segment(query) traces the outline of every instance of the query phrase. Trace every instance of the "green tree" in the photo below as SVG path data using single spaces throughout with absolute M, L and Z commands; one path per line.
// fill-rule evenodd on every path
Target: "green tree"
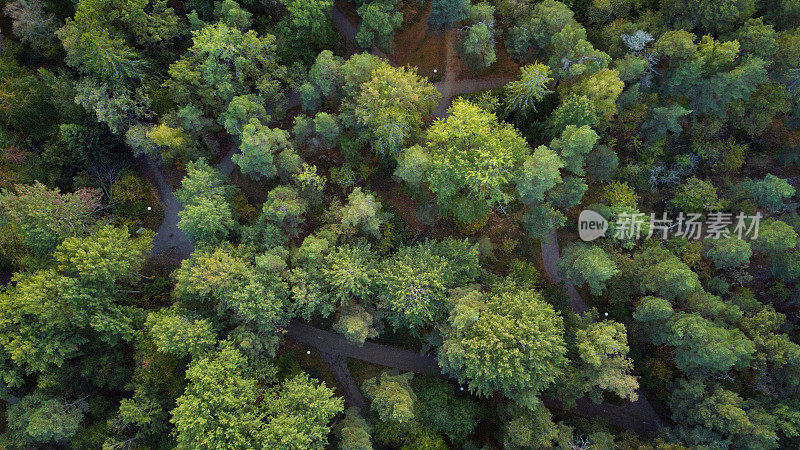
M 558 154 L 554 151 L 545 146 L 538 146 L 532 155 L 526 158 L 516 183 L 519 196 L 524 202 L 541 201 L 545 199 L 545 194 L 562 181 L 560 170 L 565 167 L 564 162 Z
M 61 194 L 58 188 L 51 190 L 39 182 L 32 185 L 15 185 L 14 192 L 4 191 L 0 194 L 0 204 L 2 204 L 4 215 L 10 222 L 13 230 L 21 236 L 24 243 L 30 247 L 40 256 L 47 256 L 66 237 L 79 235 L 89 232 L 95 220 L 94 215 L 101 207 L 100 201 L 101 193 L 99 189 L 82 188 L 73 193 Z
M 195 309 L 204 311 L 208 314 L 214 314 L 232 327 L 244 324 L 253 325 L 259 333 L 274 333 L 276 327 L 285 324 L 289 317 L 285 306 L 288 300 L 288 287 L 263 258 L 254 262 L 235 254 L 226 245 L 215 248 L 202 248 L 193 252 L 190 258 L 183 261 L 180 266 L 173 274 L 175 281 L 174 295 L 183 303 Z
M 341 423 L 339 448 L 342 450 L 372 450 L 373 448 L 371 441 L 372 428 L 362 416 L 358 407 L 350 407 L 345 412 L 345 418 Z
M 593 127 L 598 123 L 598 118 L 596 113 L 594 104 L 584 95 L 570 95 L 563 99 L 559 105 L 552 113 L 548 119 L 548 123 L 552 136 L 560 136 L 565 130 L 570 125 L 580 128 L 584 126 Z
M 480 22 L 467 27 L 463 32 L 463 37 L 459 43 L 459 48 L 467 65 L 474 70 L 479 71 L 486 69 L 493 64 L 497 59 L 495 51 L 495 32 L 491 23 Z
M 323 175 L 318 174 L 316 166 L 303 163 L 299 172 L 293 175 L 293 179 L 301 195 L 308 200 L 310 206 L 317 206 L 321 204 L 323 199 L 325 188 L 327 181 Z
M 616 172 L 619 166 L 619 158 L 616 152 L 612 149 L 604 145 L 597 145 L 586 158 L 586 172 L 593 177 L 600 181 L 610 181 Z
M 650 119 L 642 125 L 642 131 L 644 135 L 649 141 L 654 142 L 663 139 L 670 133 L 676 137 L 680 135 L 683 129 L 680 123 L 681 119 L 692 112 L 676 104 L 666 107 L 653 107 L 650 111 Z
M 56 18 L 54 14 L 45 12 L 42 4 L 36 0 L 15 0 L 17 1 L 7 3 L 3 9 L 6 15 L 12 19 L 12 33 L 19 38 L 21 42 L 29 44 L 35 51 L 46 53 L 52 51 L 57 43 L 55 34 L 56 26 Z
M 433 0 L 431 12 L 428 17 L 428 24 L 432 27 L 438 28 L 447 27 L 451 27 L 462 20 L 466 19 L 469 6 L 469 2 L 465 0 Z
M 759 206 L 763 207 L 771 211 L 776 211 L 782 208 L 784 199 L 795 195 L 795 188 L 785 180 L 768 173 L 762 180 L 748 180 L 741 183 L 740 187 L 747 197 L 751 198 L 757 202 Z
M 580 203 L 584 194 L 589 186 L 584 182 L 582 178 L 575 176 L 568 176 L 563 179 L 563 182 L 556 185 L 549 193 L 548 199 L 549 203 L 565 211 Z
M 282 232 L 293 237 L 297 235 L 299 226 L 304 222 L 304 216 L 307 211 L 307 201 L 299 196 L 299 192 L 295 188 L 288 186 L 280 186 L 271 190 L 268 194 L 267 199 L 262 206 L 262 210 L 259 220 L 259 226 L 263 227 L 265 222 L 278 226 Z
M 417 420 L 431 429 L 445 434 L 454 443 L 464 443 L 477 427 L 482 410 L 478 403 L 471 398 L 459 395 L 454 384 L 443 381 L 437 377 L 425 376 L 416 378 L 411 382 L 418 399 L 415 409 Z
M 483 221 L 494 205 L 508 203 L 513 199 L 512 183 L 528 152 L 528 145 L 512 126 L 498 122 L 496 116 L 467 101 L 457 100 L 449 110 L 450 116 L 445 120 L 438 120 L 429 128 L 427 136 L 427 148 L 432 162 L 425 174 L 430 188 L 437 196 L 437 202 L 442 209 L 456 218 L 459 223 L 466 224 Z
M 550 76 L 551 72 L 550 68 L 546 65 L 541 63 L 522 66 L 520 79 L 506 85 L 506 101 L 510 108 L 518 111 L 535 110 L 535 106 L 536 102 L 540 101 L 548 94 L 552 92 L 549 88 L 553 80 Z
M 634 257 L 634 265 L 641 292 L 655 294 L 670 300 L 687 298 L 692 293 L 701 289 L 698 276 L 682 261 L 662 247 L 651 247 Z
M 334 2 L 330 0 L 286 0 L 284 3 L 286 7 L 287 13 L 277 27 L 280 42 L 279 49 L 282 59 L 289 61 L 300 60 L 309 65 L 313 60 L 317 52 L 333 43 L 335 32 L 328 14 Z
M 17 403 L 8 406 L 7 419 L 8 432 L 14 440 L 13 445 L 28 446 L 37 446 L 56 443 L 71 438 L 80 430 L 88 405 L 84 398 L 69 401 L 61 398 L 49 398 L 38 390 L 20 399 Z
M 232 158 L 233 162 L 238 165 L 243 173 L 258 179 L 263 178 L 272 178 L 280 173 L 284 174 L 295 172 L 299 165 L 299 158 L 287 131 L 276 128 L 270 128 L 264 125 L 256 118 L 251 118 L 249 122 L 244 126 L 240 148 L 242 154 L 234 154 Z
M 169 89 L 175 101 L 181 106 L 195 105 L 208 117 L 217 117 L 227 109 L 234 97 L 252 94 L 259 95 L 264 105 L 270 105 L 270 112 L 282 112 L 283 98 L 281 84 L 286 76 L 286 69 L 278 63 L 275 53 L 276 49 L 275 39 L 272 35 L 259 36 L 252 30 L 245 33 L 238 29 L 229 27 L 222 23 L 217 23 L 193 32 L 192 44 L 183 56 L 170 66 L 169 72 L 170 78 L 165 84 Z
M 338 247 L 327 256 L 323 268 L 323 274 L 332 291 L 332 297 L 343 304 L 349 304 L 354 298 L 368 299 L 374 290 L 375 276 L 375 263 L 376 257 L 368 245 L 363 244 L 355 246 L 346 245 Z
M 90 344 L 100 349 L 107 345 L 111 346 L 133 339 L 132 308 L 120 305 L 124 285 L 133 283 L 149 251 L 150 243 L 149 236 L 131 240 L 126 229 L 115 229 L 106 225 L 94 235 L 68 238 L 54 251 L 60 273 L 53 268 L 17 275 L 16 284 L 0 294 L 0 346 L 0 357 L 5 361 L 1 371 L 3 385 L 16 386 L 22 381 L 19 377 L 21 369 L 30 374 L 61 367 L 68 361 L 81 355 L 85 345 Z
M 314 119 L 314 126 L 317 137 L 318 135 L 322 146 L 329 149 L 335 147 L 338 142 L 340 131 L 340 127 L 335 116 L 324 112 L 318 112 Z
M 252 13 L 244 9 L 234 0 L 225 0 L 220 2 L 216 2 L 214 6 L 214 16 L 221 22 L 230 27 L 239 29 L 243 31 L 247 30 L 252 25 Z
M 601 247 L 579 243 L 568 246 L 564 251 L 559 261 L 559 269 L 564 277 L 571 282 L 577 285 L 587 284 L 593 295 L 601 295 L 605 287 L 605 282 L 618 273 L 620 273 L 610 256 Z
M 625 325 L 612 321 L 594 322 L 587 327 L 577 330 L 575 339 L 582 365 L 581 371 L 586 380 L 585 384 L 586 388 L 597 388 L 613 392 L 619 396 L 635 402 L 638 398 L 638 380 L 630 374 L 633 368 L 633 363 L 628 357 L 629 350 Z M 590 391 L 590 395 L 597 401 L 602 398 L 602 393 Z
M 188 355 L 199 356 L 213 348 L 217 341 L 215 332 L 210 322 L 206 319 L 197 319 L 193 320 L 188 317 L 173 310 L 163 310 L 149 313 L 145 324 L 159 352 L 171 353 L 179 357 L 183 357 Z
M 581 176 L 585 174 L 585 157 L 591 152 L 599 138 L 598 134 L 593 130 L 587 126 L 577 127 L 568 125 L 560 137 L 551 141 L 550 148 L 556 151 L 562 158 L 568 170 L 577 175 Z
M 755 448 L 774 449 L 779 447 L 774 421 L 770 414 L 752 400 L 745 400 L 737 394 L 723 388 L 717 384 L 705 384 L 700 380 L 682 380 L 677 381 L 677 388 L 672 393 L 670 404 L 673 419 L 678 423 L 674 433 L 690 446 L 710 446 L 724 442 L 734 448 Z
M 538 292 L 514 288 L 498 289 L 498 292 L 486 295 L 476 291 L 470 291 L 458 298 L 443 335 L 444 341 L 439 350 L 438 358 L 443 370 L 469 386 L 470 390 L 487 397 L 497 390 L 525 407 L 534 408 L 538 403 L 538 394 L 556 380 L 566 363 L 563 322 L 559 314 L 543 301 Z
M 374 1 L 364 3 L 358 7 L 357 12 L 362 20 L 355 38 L 356 41 L 361 48 L 370 49 L 374 42 L 382 49 L 390 53 L 394 51 L 394 43 L 392 37 L 393 31 L 399 27 L 403 20 L 403 16 L 402 12 L 398 11 L 391 0 L 372 0 Z
M 161 148 L 161 155 L 163 159 L 170 162 L 192 160 L 196 159 L 199 154 L 195 143 L 192 138 L 186 131 L 181 128 L 171 127 L 163 123 L 150 127 L 145 136 L 157 146 Z
M 395 68 L 381 61 L 369 74 L 369 78 L 363 81 L 356 95 L 342 106 L 345 111 L 352 111 L 352 117 L 363 130 L 364 135 L 378 154 L 394 159 L 409 140 L 420 130 L 423 116 L 430 114 L 440 97 L 438 90 L 424 78 L 418 76 L 413 69 L 403 67 Z
M 383 214 L 381 214 L 381 204 L 373 194 L 364 194 L 359 186 L 348 195 L 348 203 L 344 205 L 341 212 L 342 216 L 341 221 L 342 225 L 363 231 L 366 235 L 376 236 L 380 236 L 380 226 L 384 221 Z
M 371 401 L 371 409 L 377 412 L 382 421 L 395 421 L 401 423 L 407 422 L 413 419 L 415 415 L 413 406 L 417 398 L 410 385 L 414 374 L 410 372 L 401 374 L 396 371 L 384 371 L 377 377 L 371 378 L 365 381 L 362 388 L 365 394 Z
M 675 195 L 669 203 L 670 208 L 674 211 L 686 213 L 706 213 L 714 211 L 718 211 L 725 207 L 725 202 L 718 198 L 717 190 L 711 182 L 702 180 L 695 177 L 691 177 L 684 181 L 676 190 Z
M 474 248 L 462 248 L 459 253 L 460 261 L 455 252 L 447 251 L 447 246 L 456 242 L 450 240 L 438 242 L 428 241 L 422 244 L 400 248 L 396 253 L 382 263 L 379 274 L 380 304 L 388 310 L 388 320 L 395 328 L 406 327 L 416 331 L 441 322 L 445 318 L 447 293 L 449 289 L 465 284 L 473 280 L 476 274 L 473 268 L 478 266 L 478 260 Z
M 133 88 L 108 82 L 101 82 L 91 77 L 85 77 L 75 82 L 75 102 L 94 114 L 100 122 L 107 124 L 111 132 L 117 134 L 122 134 L 141 118 L 147 117 L 150 113 L 151 100 L 142 87 Z
M 541 403 L 534 408 L 524 408 L 511 404 L 504 416 L 508 416 L 503 426 L 503 447 L 507 449 L 520 450 L 534 448 L 569 448 L 572 441 L 573 429 L 561 422 L 553 423 L 550 411 Z
M 749 264 L 752 253 L 751 247 L 748 241 L 740 239 L 736 237 L 711 240 L 707 251 L 707 255 L 717 268 L 725 270 L 745 267 Z
M 798 235 L 791 226 L 779 220 L 773 219 L 768 219 L 760 222 L 758 236 L 755 240 L 751 241 L 753 250 L 770 255 L 776 255 L 787 251 L 796 247 L 798 242 Z
M 206 196 L 212 197 L 217 196 L 222 197 L 227 196 L 230 192 L 230 187 L 223 184 L 223 178 L 219 171 L 209 165 L 203 160 L 188 163 L 186 167 L 186 175 L 181 182 L 181 187 L 174 192 L 176 196 L 183 204 L 190 203 L 195 199 Z
M 179 448 L 259 447 L 288 449 L 299 448 L 322 449 L 327 442 L 328 424 L 335 415 L 343 411 L 342 400 L 333 396 L 333 392 L 323 385 L 313 382 L 304 373 L 267 388 L 260 384 L 253 371 L 248 365 L 245 356 L 228 344 L 223 346 L 219 351 L 192 362 L 186 372 L 188 384 L 184 393 L 176 402 L 171 421 L 176 426 L 176 438 Z
M 349 340 L 359 345 L 363 345 L 367 338 L 374 338 L 378 336 L 378 332 L 373 326 L 375 320 L 373 314 L 370 314 L 360 303 L 342 308 L 339 317 L 334 325 L 334 329 L 345 336 Z
M 687 373 L 695 375 L 729 370 L 746 366 L 755 350 L 754 344 L 739 330 L 717 325 L 695 313 L 676 312 L 666 300 L 654 297 L 645 297 L 638 305 L 634 314 L 635 319 L 649 328 L 648 336 L 651 342 L 656 345 L 666 344 L 675 347 L 675 362 L 678 368 Z
M 617 110 L 616 102 L 624 87 L 624 83 L 620 80 L 618 71 L 614 69 L 603 68 L 589 76 L 583 77 L 575 83 L 565 88 L 566 92 L 580 96 L 585 96 L 592 102 L 595 111 L 599 118 L 609 123 L 616 114 Z
M 127 227 L 116 228 L 110 225 L 104 225 L 91 234 L 84 236 L 72 236 L 65 239 L 56 249 L 53 254 L 61 273 L 75 277 L 85 282 L 111 290 L 116 282 L 135 282 L 151 249 L 152 239 L 148 232 L 142 237 L 132 238 Z
M 314 63 L 309 70 L 309 80 L 315 88 L 326 98 L 333 98 L 337 96 L 344 82 L 343 77 L 344 76 L 343 69 L 344 62 L 341 57 L 336 56 L 329 50 L 323 50 L 318 54 Z
M 184 207 L 178 214 L 180 218 L 177 226 L 186 233 L 193 242 L 199 245 L 208 245 L 212 246 L 225 241 L 231 230 L 235 229 L 237 224 L 233 217 L 233 213 L 228 202 L 224 198 L 217 196 L 204 197 L 195 199 Z
M 265 108 L 254 94 L 233 97 L 227 107 L 227 110 L 219 116 L 218 121 L 226 130 L 230 134 L 237 137 L 241 137 L 245 126 L 254 121 L 258 121 L 265 123 L 270 121 L 270 117 L 267 113 Z
M 528 232 L 532 237 L 541 239 L 546 237 L 566 223 L 566 216 L 548 203 L 540 201 L 533 201 L 528 207 L 523 218 L 523 224 Z
M 422 146 L 416 145 L 402 151 L 398 158 L 397 165 L 394 175 L 406 183 L 415 195 L 419 195 L 422 191 L 422 185 L 424 181 L 424 174 L 430 164 L 430 157 Z
M 62 43 L 66 52 L 65 62 L 70 66 L 78 69 L 81 73 L 107 81 L 123 80 L 127 81 L 140 79 L 144 78 L 146 70 L 150 65 L 137 50 L 133 48 L 123 39 L 114 35 L 106 28 L 102 26 L 96 27 L 91 23 L 96 21 L 92 19 L 84 20 L 84 12 L 79 7 L 74 20 L 68 18 L 65 26 L 56 32 Z

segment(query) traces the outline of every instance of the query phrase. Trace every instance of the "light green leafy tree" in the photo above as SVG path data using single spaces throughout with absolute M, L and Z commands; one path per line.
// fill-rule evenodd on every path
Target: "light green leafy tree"
M 341 223 L 345 226 L 360 230 L 366 234 L 376 237 L 380 235 L 380 227 L 384 220 L 381 210 L 382 205 L 373 194 L 365 194 L 360 187 L 356 187 L 349 195 L 347 204 L 342 207 L 342 214 Z
M 526 142 L 511 125 L 500 123 L 496 116 L 467 101 L 458 100 L 451 106 L 447 120 L 437 120 L 429 129 L 427 135 L 427 148 L 431 163 L 425 175 L 431 189 L 437 197 L 437 202 L 442 209 L 463 225 L 483 221 L 493 206 L 509 203 L 513 197 L 513 182 L 529 150 Z
M 378 376 L 365 381 L 362 388 L 365 394 L 371 401 L 371 409 L 377 412 L 381 420 L 403 423 L 411 420 L 415 417 L 414 406 L 417 397 L 409 384 L 414 375 L 410 372 L 401 374 L 396 371 L 384 371 Z
M 299 158 L 287 131 L 277 128 L 270 128 L 264 125 L 257 118 L 253 118 L 244 126 L 241 138 L 241 154 L 232 155 L 233 162 L 239 166 L 242 172 L 258 179 L 263 178 L 272 178 L 281 173 L 285 174 L 296 172 L 299 166 Z
M 510 287 L 488 295 L 472 290 L 458 298 L 443 335 L 444 341 L 439 350 L 438 359 L 444 371 L 454 376 L 462 383 L 466 383 L 470 390 L 480 395 L 488 396 L 498 391 L 529 408 L 535 408 L 539 402 L 538 394 L 552 384 L 561 373 L 566 363 L 563 322 L 560 315 L 549 305 L 542 300 L 538 292 Z
M 551 140 L 550 148 L 558 153 L 564 161 L 566 168 L 575 174 L 581 176 L 585 174 L 585 159 L 594 147 L 599 138 L 598 134 L 593 130 L 587 126 L 576 127 L 572 125 L 568 125 L 559 138 Z
M 4 191 L 0 194 L 0 205 L 2 205 L 4 215 L 10 222 L 12 230 L 20 235 L 24 243 L 33 249 L 36 254 L 43 256 L 47 255 L 66 237 L 79 235 L 89 232 L 95 221 L 94 215 L 100 208 L 101 190 L 84 188 L 71 193 L 62 194 L 58 188 L 50 189 L 37 181 L 34 185 L 15 185 L 14 192 Z
M 334 329 L 345 336 L 349 340 L 359 345 L 363 345 L 367 338 L 374 338 L 378 336 L 378 332 L 373 326 L 375 321 L 374 315 L 369 313 L 360 303 L 355 305 L 343 307 L 340 313 L 339 317 L 334 325 Z
M 622 398 L 635 402 L 638 398 L 638 380 L 630 374 L 633 368 L 633 361 L 628 358 L 629 349 L 625 326 L 621 323 L 610 321 L 594 322 L 587 327 L 576 331 L 576 343 L 582 364 L 582 373 L 586 380 L 586 387 L 590 389 L 590 395 L 597 401 L 602 398 L 602 393 L 592 389 L 597 388 L 615 393 Z
M 749 264 L 752 254 L 752 250 L 749 242 L 734 236 L 734 237 L 711 240 L 707 251 L 707 255 L 717 268 L 725 270 L 741 268 L 745 267 Z
M 217 341 L 212 325 L 207 319 L 192 319 L 173 310 L 164 309 L 148 314 L 145 324 L 155 344 L 160 352 L 171 353 L 179 357 L 183 357 L 187 355 L 199 356 L 213 348 Z
M 350 407 L 345 412 L 345 418 L 341 424 L 341 429 L 339 430 L 340 440 L 340 450 L 372 450 L 373 448 L 371 441 L 372 428 L 362 416 L 358 407 Z
M 431 113 L 440 97 L 439 91 L 424 78 L 418 76 L 414 70 L 405 67 L 395 68 L 381 61 L 368 74 L 368 78 L 359 86 L 357 94 L 341 107 L 346 111 L 352 111 L 351 115 L 362 129 L 364 135 L 379 155 L 389 156 L 393 160 L 409 140 L 421 129 L 423 116 Z M 360 60 L 351 58 L 345 66 L 346 70 Z M 346 72 L 345 78 L 354 76 Z
M 302 373 L 281 383 L 271 382 L 272 386 L 266 387 L 261 384 L 247 363 L 246 357 L 227 343 L 219 351 L 192 362 L 186 373 L 188 384 L 183 395 L 177 399 L 171 420 L 176 429 L 176 438 L 179 448 L 197 448 L 202 449 L 251 447 L 291 449 L 296 448 L 323 449 L 327 441 L 330 420 L 344 409 L 342 400 L 333 396 L 333 392 L 323 385 L 310 380 L 308 376 Z

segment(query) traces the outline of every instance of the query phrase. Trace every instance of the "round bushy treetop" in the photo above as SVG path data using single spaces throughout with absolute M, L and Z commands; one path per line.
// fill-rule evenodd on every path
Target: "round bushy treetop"
M 779 178 L 772 174 L 768 174 L 761 180 L 748 180 L 741 183 L 741 187 L 746 196 L 755 200 L 758 205 L 771 211 L 776 211 L 782 208 L 784 199 L 793 196 L 796 191 L 794 187 L 790 185 L 786 179 Z
M 323 272 L 327 281 L 331 288 L 333 296 L 338 299 L 340 303 L 345 304 L 356 298 L 368 299 L 374 290 L 375 276 L 375 256 L 368 244 L 362 244 L 354 246 L 347 245 L 338 247 L 327 256 Z
M 371 409 L 377 413 L 383 421 L 395 421 L 401 423 L 407 422 L 413 419 L 415 415 L 414 406 L 417 398 L 409 383 L 415 374 L 411 372 L 400 374 L 395 371 L 390 370 L 381 373 L 380 377 L 375 377 L 365 381 L 362 388 L 365 394 L 371 401 Z
M 709 182 L 692 177 L 685 180 L 679 187 L 669 205 L 675 212 L 694 213 L 703 213 L 722 209 L 726 204 L 717 197 L 717 189 Z
M 513 187 L 517 172 L 528 153 L 527 143 L 511 125 L 499 122 L 496 116 L 465 100 L 456 100 L 449 110 L 450 116 L 445 120 L 438 120 L 428 129 L 427 146 L 432 161 L 426 173 L 430 188 L 436 194 L 439 205 L 462 223 L 469 223 L 481 219 L 496 203 L 507 203 L 513 199 Z M 470 203 L 474 207 L 466 208 Z
M 423 117 L 430 113 L 441 97 L 437 89 L 425 78 L 418 76 L 413 69 L 392 67 L 388 64 L 380 62 L 371 71 L 368 79 L 361 85 L 357 95 L 343 105 L 343 111 L 351 111 L 357 125 L 363 129 L 364 135 L 372 144 L 377 153 L 395 158 L 409 139 L 421 128 Z M 344 67 L 351 72 L 356 68 L 349 62 Z
M 593 295 L 601 295 L 605 287 L 605 282 L 619 272 L 611 257 L 600 247 L 578 243 L 566 248 L 559 262 L 559 269 L 566 279 L 578 285 L 586 283 Z
M 473 392 L 487 397 L 497 390 L 525 406 L 534 407 L 538 402 L 537 396 L 560 375 L 567 360 L 563 321 L 559 313 L 543 300 L 537 291 L 499 288 L 497 292 L 485 295 L 475 291 L 470 291 L 457 300 L 450 317 L 450 323 L 444 332 L 444 341 L 439 351 L 439 361 L 445 372 L 457 377 L 461 383 L 466 383 Z
M 758 237 L 752 241 L 752 248 L 756 251 L 772 255 L 780 254 L 796 247 L 798 243 L 798 235 L 791 226 L 779 220 L 773 219 L 768 219 L 760 222 Z
M 707 256 L 711 259 L 715 266 L 720 269 L 734 269 L 748 265 L 752 254 L 752 250 L 748 241 L 734 237 L 714 240 L 709 241 L 710 246 L 707 252 Z
M 562 100 L 561 104 L 552 112 L 548 119 L 552 135 L 557 136 L 561 135 L 568 125 L 572 125 L 579 128 L 585 126 L 593 127 L 598 123 L 598 119 L 594 105 L 590 99 L 584 95 L 571 95 Z

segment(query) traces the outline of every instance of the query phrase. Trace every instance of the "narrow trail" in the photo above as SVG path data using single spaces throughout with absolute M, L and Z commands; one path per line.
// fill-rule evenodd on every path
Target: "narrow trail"
M 584 301 L 574 285 L 567 281 L 562 279 L 558 266 L 560 254 L 556 231 L 541 240 L 541 249 L 544 268 L 547 275 L 551 282 L 558 284 L 563 283 L 570 300 L 570 307 L 576 314 L 581 314 L 589 310 L 588 306 Z M 634 419 L 639 422 L 641 426 L 650 427 L 657 429 L 664 426 L 663 421 L 640 389 L 637 390 L 638 398 L 635 402 L 628 402 L 624 408 L 629 411 Z M 602 404 L 595 404 L 591 402 L 583 407 L 596 410 L 597 414 L 606 418 L 610 414 L 617 414 L 609 410 Z
M 541 250 L 544 268 L 549 279 L 555 284 L 559 284 L 563 282 L 569 296 L 571 309 L 577 314 L 581 314 L 588 311 L 588 307 L 572 283 L 562 279 L 558 266 L 560 255 L 559 245 L 555 231 L 541 241 Z
M 346 364 L 347 357 L 375 364 L 423 374 L 442 374 L 436 358 L 397 348 L 368 342 L 358 346 L 348 341 L 341 335 L 318 329 L 294 319 L 286 328 L 285 337 L 291 341 L 307 345 L 319 351 L 342 388 L 347 402 L 366 411 L 366 403 Z M 180 259 L 188 258 L 194 248 L 188 238 L 178 227 L 178 214 L 183 208 L 167 182 L 158 164 L 150 158 L 140 156 L 138 160 L 141 171 L 154 187 L 164 210 L 164 219 L 154 239 L 154 246 L 150 256 L 171 251 Z M 644 397 L 640 395 L 640 400 L 623 406 L 617 406 L 607 402 L 596 404 L 585 398 L 578 400 L 577 406 L 569 411 L 588 417 L 602 417 L 615 427 L 629 429 L 644 435 L 655 435 L 662 424 L 661 419 Z M 450 98 L 455 95 L 497 87 L 510 80 L 496 79 L 455 81 L 457 76 L 445 74 L 445 80 L 437 85 L 443 96 L 435 111 L 445 117 Z M 555 282 L 560 282 L 557 265 L 559 254 L 557 238 L 554 232 L 549 240 L 542 240 L 542 255 L 547 275 Z M 335 6 L 331 13 L 336 28 L 351 42 L 354 38 L 356 29 Z M 236 151 L 235 145 L 215 167 L 224 175 L 228 175 L 235 169 L 231 157 Z M 566 285 L 570 295 L 571 305 L 576 312 L 585 311 L 587 307 L 574 287 Z M 288 96 L 290 107 L 298 106 L 300 100 L 294 93 Z M 549 407 L 562 408 L 558 402 L 544 399 Z
M 304 344 L 316 349 L 329 364 L 335 377 L 342 387 L 348 404 L 358 406 L 365 403 L 346 365 L 345 358 L 351 358 L 382 366 L 396 368 L 402 371 L 428 375 L 435 374 L 447 378 L 441 371 L 437 360 L 433 357 L 393 347 L 367 342 L 360 347 L 346 340 L 343 336 L 316 328 L 294 320 L 286 328 L 285 337 L 294 342 Z M 621 429 L 629 429 L 643 435 L 656 435 L 662 424 L 657 414 L 639 401 L 623 406 L 619 406 L 604 402 L 598 404 L 587 398 L 581 398 L 576 402 L 576 406 L 568 411 L 587 417 L 602 417 L 612 425 Z M 564 409 L 560 402 L 548 399 L 542 401 L 550 408 Z
M 177 199 L 158 165 L 151 156 L 137 157 L 137 162 L 141 169 L 144 176 L 154 187 L 162 207 L 164 217 L 153 240 L 153 247 L 150 253 L 150 258 L 167 253 L 172 255 L 180 260 L 188 258 L 193 250 L 193 246 L 187 235 L 178 227 L 179 213 L 183 208 L 183 204 Z

